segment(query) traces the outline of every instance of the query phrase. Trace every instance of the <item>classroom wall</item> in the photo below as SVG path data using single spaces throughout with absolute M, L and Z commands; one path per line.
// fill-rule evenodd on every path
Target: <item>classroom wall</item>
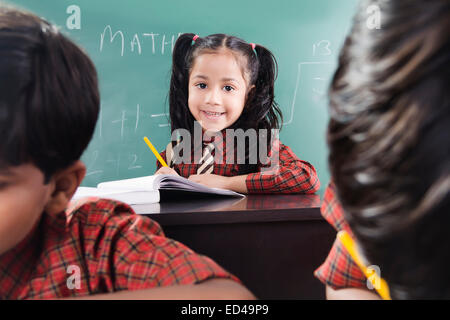
M 290 146 L 301 159 L 311 162 L 317 169 L 322 185 L 321 194 L 329 179 L 325 134 L 327 122 L 327 88 L 335 67 L 339 50 L 351 23 L 357 0 L 314 0 L 274 1 L 268 0 L 248 1 L 230 0 L 226 1 L 200 0 L 187 1 L 179 0 L 162 1 L 144 0 L 113 1 L 101 0 L 16 0 L 9 3 L 28 9 L 56 24 L 70 37 L 88 52 L 98 69 L 101 94 L 101 111 L 94 137 L 81 159 L 87 164 L 87 176 L 81 185 L 94 186 L 101 181 L 135 177 L 153 174 L 156 168 L 155 158 L 142 139 L 147 135 L 158 150 L 163 150 L 169 141 L 170 133 L 167 95 L 170 77 L 171 53 L 175 41 L 180 33 L 191 32 L 203 36 L 214 33 L 227 33 L 267 47 L 272 51 L 278 60 L 279 72 L 275 90 L 276 97 L 284 116 L 284 124 L 280 134 L 281 141 Z

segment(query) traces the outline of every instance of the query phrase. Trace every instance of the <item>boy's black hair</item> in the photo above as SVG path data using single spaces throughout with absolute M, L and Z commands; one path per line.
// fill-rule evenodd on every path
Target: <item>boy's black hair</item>
M 214 34 L 204 37 L 198 37 L 193 45 L 193 33 L 184 33 L 178 38 L 174 46 L 169 96 L 171 127 L 172 132 L 178 129 L 186 129 L 193 133 L 195 120 L 188 107 L 188 90 L 189 76 L 196 57 L 203 53 L 209 53 L 225 49 L 231 50 L 235 54 L 237 59 L 245 65 L 241 65 L 242 71 L 247 77 L 248 87 L 256 86 L 250 90 L 241 116 L 229 129 L 267 129 L 268 135 L 267 141 L 269 145 L 272 136 L 271 129 L 280 129 L 282 124 L 282 113 L 274 99 L 274 83 L 277 76 L 277 62 L 272 53 L 266 48 L 259 45 L 255 46 L 256 55 L 250 44 L 237 37 L 224 34 Z M 248 160 L 248 147 L 246 143 L 246 157 Z M 253 172 L 253 168 L 248 167 L 246 171 Z
M 411 299 L 450 298 L 450 277 L 447 269 L 450 262 L 450 234 L 447 229 L 450 225 L 450 93 L 448 85 L 450 77 L 450 2 L 446 0 L 407 0 L 381 1 L 371 0 L 362 3 L 355 18 L 353 28 L 345 43 L 339 59 L 339 65 L 330 88 L 330 109 L 331 117 L 328 128 L 329 158 L 331 172 L 348 222 L 369 262 L 380 267 L 382 277 L 387 280 L 392 298 Z M 366 9 L 370 5 L 377 5 L 381 14 L 381 29 L 369 29 L 366 23 L 368 18 Z
M 0 7 L 0 166 L 15 166 L 27 163 L 35 164 L 45 175 L 46 184 L 53 173 L 68 166 L 78 159 L 87 146 L 93 134 L 99 110 L 99 94 L 96 70 L 88 56 L 76 45 L 46 21 L 32 14 L 9 7 Z

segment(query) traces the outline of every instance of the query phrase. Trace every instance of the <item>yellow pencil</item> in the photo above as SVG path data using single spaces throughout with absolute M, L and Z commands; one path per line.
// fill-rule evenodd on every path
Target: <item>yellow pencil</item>
M 144 140 L 154 154 L 158 160 L 163 166 L 168 167 L 168 166 L 164 160 L 160 155 L 158 152 L 154 147 L 146 136 L 145 135 Z
M 374 283 L 379 284 L 374 286 L 377 291 L 383 300 L 391 300 L 388 286 L 385 280 L 379 277 L 380 276 L 376 273 L 369 271 L 361 260 L 357 251 L 355 245 L 354 241 L 348 233 L 344 231 L 340 231 L 337 235 L 338 238 L 342 243 L 355 262 L 363 272 L 368 279 L 375 279 Z

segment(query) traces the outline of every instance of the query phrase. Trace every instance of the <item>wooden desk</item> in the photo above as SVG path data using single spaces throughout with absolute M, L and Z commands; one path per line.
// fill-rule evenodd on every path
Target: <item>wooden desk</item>
M 320 197 L 316 195 L 250 195 L 242 199 L 213 200 L 207 199 L 192 201 L 186 200 L 176 203 L 163 203 L 148 205 L 137 205 L 133 207 L 137 213 L 145 214 L 160 223 L 166 235 L 185 244 L 195 251 L 210 257 L 226 269 L 235 275 L 260 299 L 325 299 L 325 287 L 313 275 L 313 271 L 324 261 L 335 238 L 336 232 L 320 215 Z

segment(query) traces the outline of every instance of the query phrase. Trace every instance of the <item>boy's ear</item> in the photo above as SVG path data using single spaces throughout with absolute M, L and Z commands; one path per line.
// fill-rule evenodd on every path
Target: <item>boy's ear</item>
M 46 212 L 51 215 L 55 215 L 65 210 L 70 200 L 78 187 L 82 181 L 86 173 L 86 167 L 82 161 L 78 160 L 68 167 L 54 174 L 51 179 L 51 183 L 54 185 L 54 189 L 52 193 L 50 198 L 45 207 Z

